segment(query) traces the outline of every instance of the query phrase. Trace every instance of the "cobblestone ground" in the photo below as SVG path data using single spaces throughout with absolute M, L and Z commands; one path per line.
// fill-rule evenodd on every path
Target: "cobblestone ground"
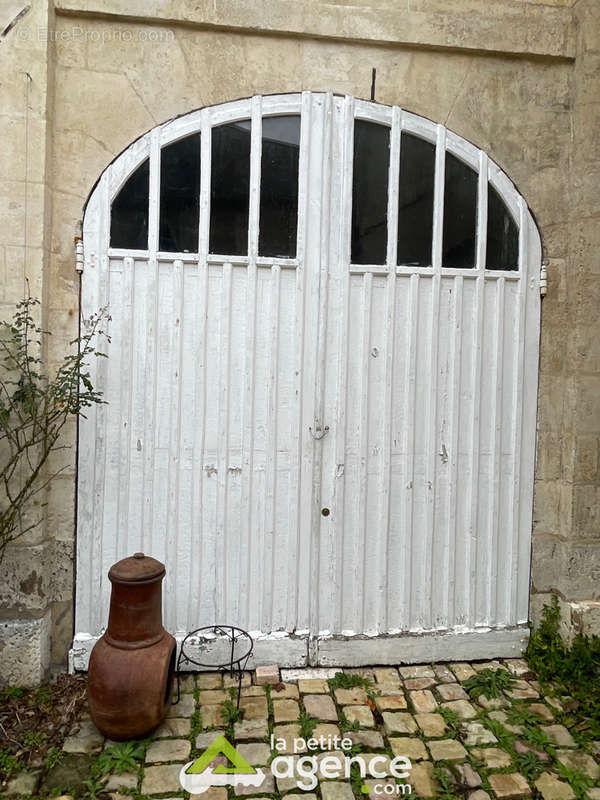
M 14 778 L 8 788 L 9 794 L 20 797 L 107 797 L 118 800 L 134 797 L 161 798 L 187 797 L 177 778 L 182 765 L 204 752 L 220 731 L 233 741 L 238 751 L 251 765 L 266 767 L 267 776 L 261 787 L 212 788 L 200 796 L 207 800 L 226 800 L 240 795 L 291 800 L 352 800 L 362 795 L 386 797 L 407 797 L 392 777 L 377 780 L 361 779 L 356 770 L 347 778 L 325 780 L 322 775 L 313 791 L 303 793 L 291 778 L 274 778 L 267 766 L 275 754 L 270 748 L 272 734 L 291 755 L 295 738 L 322 738 L 345 737 L 353 741 L 352 755 L 384 754 L 383 771 L 390 775 L 390 760 L 396 756 L 408 756 L 413 766 L 405 782 L 413 788 L 411 797 L 480 800 L 495 798 L 541 797 L 545 800 L 577 798 L 600 799 L 600 742 L 586 739 L 569 710 L 569 697 L 543 694 L 524 661 L 517 659 L 491 662 L 359 669 L 331 670 L 282 670 L 280 684 L 257 686 L 251 673 L 244 674 L 241 696 L 242 720 L 232 719 L 229 692 L 233 681 L 214 672 L 183 677 L 181 701 L 171 707 L 167 719 L 151 737 L 138 744 L 125 746 L 106 741 L 85 714 L 66 737 L 62 755 L 38 787 L 39 778 L 27 772 Z M 93 770 L 105 753 L 104 762 L 114 769 Z M 497 697 L 486 697 L 482 691 L 493 685 Z M 322 761 L 328 749 L 316 754 Z M 131 755 L 121 755 L 128 746 Z

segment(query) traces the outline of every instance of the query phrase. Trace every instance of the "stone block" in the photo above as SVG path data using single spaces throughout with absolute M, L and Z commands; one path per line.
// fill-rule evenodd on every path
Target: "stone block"
M 378 684 L 384 684 L 387 686 L 396 686 L 400 687 L 401 683 L 397 668 L 374 668 L 373 672 L 374 672 L 375 679 Z
M 306 712 L 313 718 L 333 722 L 338 722 L 338 714 L 332 699 L 329 695 L 318 694 L 316 695 L 304 695 L 303 700 Z
M 471 665 L 465 662 L 458 662 L 454 663 L 451 663 L 448 665 L 451 670 L 459 681 L 463 682 L 467 680 L 475 674 L 475 670 L 473 669 Z
M 498 748 L 485 748 L 477 749 L 472 749 L 472 753 L 475 758 L 483 762 L 488 769 L 503 769 L 509 766 L 511 762 L 511 758 L 507 752 Z
M 129 790 L 133 790 L 137 789 L 138 781 L 139 777 L 137 772 L 127 772 L 129 773 L 116 774 L 110 775 L 106 783 L 103 788 L 107 792 L 118 791 L 122 789 Z
M 574 800 L 575 795 L 568 783 L 559 780 L 555 774 L 545 772 L 541 774 L 535 782 L 535 785 L 544 800 Z
M 413 691 L 409 692 L 409 698 L 415 713 L 429 713 L 434 711 L 437 707 L 437 703 L 431 691 L 427 690 L 420 690 L 418 691 Z
M 298 681 L 298 687 L 300 694 L 325 694 L 329 693 L 329 686 L 326 680 L 320 679 L 302 679 Z
M 268 735 L 268 724 L 266 720 L 249 720 L 235 723 L 234 728 L 234 738 L 238 741 L 252 741 L 265 739 Z
M 385 731 L 388 735 L 397 734 L 408 734 L 417 732 L 417 725 L 411 714 L 402 712 L 384 712 L 382 715 Z
M 437 796 L 437 790 L 438 786 L 434 776 L 434 770 L 433 765 L 429 762 L 423 761 L 412 766 L 410 777 L 410 784 L 417 797 L 432 798 Z
M 361 731 L 350 731 L 346 734 L 346 738 L 349 738 L 353 744 L 361 744 L 368 748 L 380 750 L 384 748 L 384 741 L 382 736 L 379 732 L 371 730 L 365 730 Z
M 488 776 L 489 781 L 492 788 L 498 798 L 521 796 L 531 794 L 531 790 L 527 782 L 523 776 L 517 773 L 509 774 L 492 774 Z
M 433 761 L 446 760 L 461 760 L 467 757 L 467 752 L 460 742 L 454 739 L 449 739 L 445 740 L 434 740 L 426 742 Z
M 376 706 L 381 712 L 386 711 L 402 710 L 407 708 L 407 702 L 403 694 L 395 694 L 393 695 L 387 695 L 377 696 L 375 699 Z
M 200 706 L 200 712 L 202 724 L 202 728 L 205 729 L 223 725 L 225 721 L 224 719 L 222 706 L 218 705 L 207 705 L 205 706 Z
M 360 727 L 371 728 L 375 727 L 375 723 L 373 715 L 368 706 L 355 705 L 353 706 L 344 706 L 344 713 L 349 723 L 359 722 L 358 723 Z
M 558 747 L 576 747 L 577 745 L 567 728 L 565 726 L 556 724 L 558 725 L 549 725 L 541 727 L 543 731 Z
M 463 699 L 468 701 L 469 697 L 465 691 L 458 683 L 447 683 L 445 684 L 441 684 L 437 687 L 437 691 L 443 701 L 451 701 Z
M 326 781 L 320 784 L 322 800 L 354 800 L 354 797 L 350 783 L 339 781 Z
M 273 711 L 275 723 L 288 722 L 293 722 L 299 718 L 299 705 L 295 700 L 287 699 L 281 700 L 273 700 Z
M 320 723 L 315 726 L 313 733 L 313 738 L 318 739 L 322 737 L 325 739 L 332 738 L 336 736 L 340 737 L 340 730 L 338 726 L 333 724 L 327 723 Z
M 165 740 L 152 742 L 146 753 L 146 763 L 150 763 L 174 761 L 179 761 L 184 762 L 188 760 L 191 748 L 190 742 L 184 739 L 167 739 Z
M 443 707 L 447 708 L 455 713 L 462 719 L 470 719 L 475 717 L 477 713 L 471 703 L 465 700 L 458 700 L 441 703 Z
M 268 716 L 268 710 L 267 699 L 264 697 L 243 697 L 240 702 L 240 706 L 244 711 L 244 719 L 266 719 Z
M 299 694 L 298 685 L 291 683 L 281 683 L 271 687 L 271 697 L 273 700 L 292 699 L 298 700 Z
M 83 754 L 99 753 L 102 749 L 104 741 L 104 737 L 90 719 L 82 719 L 73 726 L 63 744 L 63 750 L 68 753 Z
M 365 704 L 367 701 L 367 696 L 365 690 L 359 687 L 348 689 L 339 688 L 335 690 L 335 698 L 339 705 L 348 705 Z
M 440 737 L 444 735 L 446 731 L 446 724 L 443 717 L 439 714 L 433 713 L 425 713 L 421 714 L 415 714 L 415 719 L 418 725 L 422 730 L 425 737 L 430 738 Z
M 226 701 L 229 696 L 225 690 L 201 690 L 199 693 L 199 703 L 201 706 L 214 705 L 219 705 Z
M 294 740 L 300 738 L 300 727 L 297 725 L 292 724 L 288 725 L 274 726 L 273 733 L 275 740 L 281 740 L 284 746 L 283 750 L 278 748 L 277 752 L 286 755 L 292 754 L 295 752 L 294 747 Z M 306 747 L 302 747 L 298 752 L 305 752 Z
M 463 741 L 469 746 L 489 744 L 497 743 L 497 739 L 491 731 L 481 723 L 471 722 L 461 724 L 461 730 L 463 737 Z
M 203 751 L 208 748 L 217 737 L 221 735 L 225 735 L 225 731 L 221 730 L 217 730 L 213 731 L 199 734 L 196 736 L 195 745 L 196 749 Z
M 142 783 L 141 792 L 146 795 L 151 794 L 157 794 L 178 793 L 181 791 L 181 785 L 179 779 L 179 775 L 181 768 L 181 764 L 174 764 L 170 765 L 145 767 Z
M 422 740 L 415 737 L 404 736 L 402 737 L 389 737 L 389 744 L 393 754 L 396 757 L 408 757 L 411 761 L 425 760 L 429 759 L 429 754 Z
M 193 695 L 189 694 L 182 694 L 178 702 L 174 705 L 170 705 L 167 714 L 167 718 L 178 718 L 191 717 L 195 710 L 195 700 Z
M 433 669 L 429 666 L 407 666 L 405 667 L 400 667 L 399 671 L 403 679 L 418 678 L 434 678 L 435 676 Z
M 259 666 L 257 667 L 255 673 L 255 682 L 257 685 L 274 684 L 280 681 L 279 669 L 278 665 L 274 664 L 275 665 Z
M 269 745 L 264 743 L 245 743 L 243 744 L 239 744 L 236 749 L 243 758 L 253 766 L 262 766 L 266 765 L 271 755 L 271 751 Z
M 201 672 L 196 675 L 196 684 L 199 689 L 204 690 L 212 690 L 221 688 L 223 685 L 223 677 L 220 673 L 212 672 Z
M 183 737 L 188 736 L 190 732 L 191 722 L 191 718 L 169 718 L 164 721 L 154 733 L 156 739 L 172 737 Z
M 235 796 L 243 796 L 261 794 L 270 794 L 275 792 L 275 782 L 273 774 L 269 770 L 264 770 L 265 778 L 259 787 L 250 785 L 244 786 L 241 784 L 237 784 L 234 789 Z
M 579 750 L 571 750 L 559 749 L 556 754 L 559 762 L 569 769 L 576 770 L 585 774 L 596 782 L 600 777 L 600 767 L 591 755 Z

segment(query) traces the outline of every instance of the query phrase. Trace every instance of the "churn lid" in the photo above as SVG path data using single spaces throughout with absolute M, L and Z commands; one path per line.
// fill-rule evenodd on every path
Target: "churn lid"
M 130 557 L 125 558 L 114 564 L 109 571 L 108 576 L 111 581 L 125 581 L 129 582 L 142 581 L 146 581 L 161 577 L 165 574 L 165 566 L 159 561 L 140 552 L 136 552 Z

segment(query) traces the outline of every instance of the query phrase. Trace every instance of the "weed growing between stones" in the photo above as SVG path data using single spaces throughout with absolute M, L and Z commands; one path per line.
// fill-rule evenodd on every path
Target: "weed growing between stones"
M 494 699 L 500 697 L 504 691 L 510 690 L 514 683 L 514 678 L 506 669 L 497 669 L 495 670 L 487 668 L 478 672 L 464 683 L 464 687 L 468 692 L 472 699 L 476 699 L 482 695 L 488 699 Z
M 587 725 L 579 727 L 578 733 L 589 740 L 600 738 L 600 636 L 586 636 L 579 633 L 574 639 L 572 644 L 569 648 L 562 639 L 559 632 L 560 610 L 557 597 L 554 596 L 550 605 L 544 606 L 541 624 L 531 634 L 526 655 L 529 665 L 542 683 L 557 685 L 565 695 L 570 695 L 573 699 L 568 711 L 578 711 L 581 706 L 585 711 Z

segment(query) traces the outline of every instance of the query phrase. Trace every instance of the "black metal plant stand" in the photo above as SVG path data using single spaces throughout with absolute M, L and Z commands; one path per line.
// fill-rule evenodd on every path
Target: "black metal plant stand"
M 202 627 L 188 633 L 182 641 L 176 667 L 177 675 L 177 699 L 173 704 L 179 703 L 180 697 L 180 675 L 182 665 L 189 664 L 205 669 L 226 673 L 231 677 L 237 676 L 238 687 L 237 696 L 237 708 L 239 708 L 243 674 L 253 650 L 254 642 L 249 633 L 238 627 L 231 625 L 215 625 Z M 190 652 L 193 641 L 195 645 L 197 639 L 208 638 L 207 633 L 213 636 L 209 640 L 212 645 L 218 636 L 224 637 L 230 641 L 228 660 L 219 662 L 203 662 L 192 656 Z M 236 656 L 236 644 L 247 642 L 242 655 Z

